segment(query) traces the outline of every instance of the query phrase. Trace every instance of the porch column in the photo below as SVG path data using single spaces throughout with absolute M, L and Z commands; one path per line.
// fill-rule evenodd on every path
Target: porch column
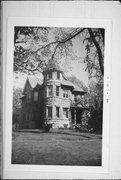
M 76 109 L 74 109 L 74 124 L 76 124 Z

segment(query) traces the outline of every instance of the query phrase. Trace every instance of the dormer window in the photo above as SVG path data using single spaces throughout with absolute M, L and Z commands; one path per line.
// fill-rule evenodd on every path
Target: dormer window
M 57 79 L 60 79 L 60 72 L 57 72 Z

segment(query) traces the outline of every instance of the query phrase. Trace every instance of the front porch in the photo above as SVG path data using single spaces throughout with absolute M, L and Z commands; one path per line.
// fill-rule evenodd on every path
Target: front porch
M 83 119 L 82 114 L 83 116 L 84 111 L 88 110 L 88 108 L 76 107 L 71 107 L 71 120 L 72 124 L 77 125 L 75 124 L 84 125 Z

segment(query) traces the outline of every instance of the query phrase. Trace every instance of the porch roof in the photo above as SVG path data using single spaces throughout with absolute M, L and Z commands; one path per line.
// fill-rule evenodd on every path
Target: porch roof
M 77 110 L 89 110 L 89 108 L 87 107 L 83 107 L 71 106 L 70 108 L 74 110 L 74 109 Z
M 88 107 L 83 103 L 82 103 L 81 99 L 80 101 L 76 102 L 71 105 L 71 109 L 83 109 L 88 110 L 90 108 Z
M 85 92 L 82 88 L 75 85 L 74 86 L 73 94 L 79 94 L 83 95 L 88 92 Z

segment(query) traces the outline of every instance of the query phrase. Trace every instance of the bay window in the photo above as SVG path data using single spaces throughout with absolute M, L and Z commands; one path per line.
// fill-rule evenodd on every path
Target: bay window
M 48 118 L 52 118 L 52 107 L 47 107 L 47 116 Z
M 68 118 L 68 108 L 63 108 L 63 116 L 64 118 Z
M 56 108 L 56 117 L 59 117 L 59 109 L 61 108 L 57 107 Z
M 49 97 L 52 96 L 53 92 L 53 86 L 52 85 L 48 85 L 47 88 L 47 92 L 49 93 L 47 93 Z
M 56 96 L 59 96 L 59 86 L 56 86 Z

